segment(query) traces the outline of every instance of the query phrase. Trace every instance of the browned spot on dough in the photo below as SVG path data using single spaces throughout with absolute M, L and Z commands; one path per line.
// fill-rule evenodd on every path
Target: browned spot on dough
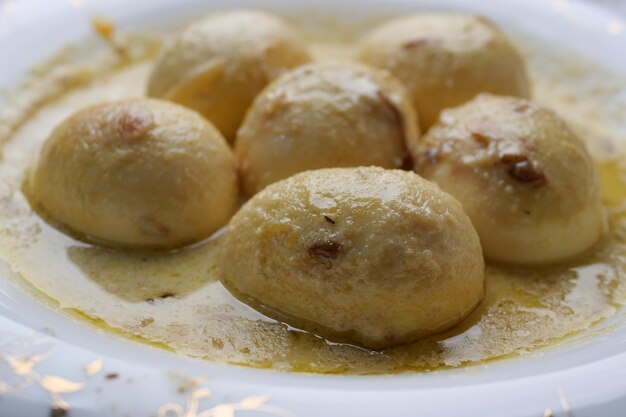
M 485 148 L 489 146 L 491 139 L 488 135 L 478 131 L 474 131 L 472 132 L 471 133 L 471 138 L 482 147 Z
M 424 37 L 426 38 L 420 38 L 408 41 L 403 44 L 402 47 L 406 49 L 411 49 L 418 48 L 423 46 L 432 45 L 440 42 L 440 40 L 435 38 L 430 38 Z
M 477 141 L 483 141 L 488 142 L 498 138 L 498 132 L 494 123 L 489 117 L 483 117 L 478 120 L 474 121 L 469 128 L 472 138 Z
M 514 164 L 520 162 L 529 160 L 527 159 L 529 158 L 525 155 L 517 154 L 503 154 L 500 158 L 500 162 L 507 165 Z
M 167 237 L 170 233 L 170 229 L 166 226 L 151 218 L 142 218 L 138 223 L 138 227 L 140 231 L 144 234 L 152 236 L 161 237 Z
M 528 104 L 528 103 L 521 101 L 516 101 L 514 104 L 513 110 L 518 113 L 525 113 L 530 107 Z
M 308 253 L 312 258 L 324 260 L 331 260 L 335 259 L 339 256 L 341 249 L 342 245 L 337 242 L 332 240 L 328 240 L 314 244 L 308 248 Z
M 138 108 L 130 108 L 118 119 L 116 130 L 119 136 L 124 139 L 138 139 L 150 129 L 153 125 L 154 121 L 151 113 L 146 110 Z
M 519 182 L 535 187 L 540 187 L 546 184 L 547 180 L 541 168 L 526 155 L 514 154 L 506 154 L 501 156 L 500 161 L 508 167 L 507 171 L 510 176 Z

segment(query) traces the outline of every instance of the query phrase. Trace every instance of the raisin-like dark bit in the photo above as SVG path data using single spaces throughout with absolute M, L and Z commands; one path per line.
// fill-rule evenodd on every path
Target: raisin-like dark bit
M 506 165 L 509 165 L 528 160 L 528 157 L 524 155 L 518 154 L 503 154 L 500 158 L 500 162 L 501 162 Z
M 308 248 L 308 253 L 312 258 L 324 260 L 330 260 L 337 259 L 340 253 L 342 245 L 337 242 L 332 240 L 328 240 L 314 244 Z
M 522 161 L 517 163 L 516 163 L 509 168 L 508 172 L 510 176 L 521 182 L 526 183 L 534 187 L 539 187 L 545 185 L 546 181 L 546 178 L 544 173 L 536 167 L 529 161 Z
M 532 161 L 526 155 L 512 154 L 504 154 L 499 160 L 508 167 L 507 173 L 516 180 L 525 184 L 535 187 L 540 187 L 546 184 L 547 180 L 542 170 Z
M 491 139 L 489 136 L 481 132 L 476 131 L 472 131 L 474 132 L 471 132 L 471 138 L 482 147 L 485 148 L 489 146 Z

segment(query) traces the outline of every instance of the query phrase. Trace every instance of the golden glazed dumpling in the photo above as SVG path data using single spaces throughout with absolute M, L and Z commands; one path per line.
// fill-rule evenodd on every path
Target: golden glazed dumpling
M 311 58 L 306 45 L 299 33 L 277 17 L 258 11 L 231 11 L 212 14 L 185 29 L 164 49 L 152 72 L 148 83 L 147 92 L 149 96 L 171 100 L 196 110 L 212 121 L 227 139 L 232 139 L 246 111 L 256 95 L 272 80 L 285 71 L 308 62 Z
M 470 221 L 454 198 L 412 172 L 371 167 L 325 169 L 303 172 L 269 186 L 249 200 L 233 218 L 224 237 L 220 266 L 222 280 L 237 295 L 271 316 L 335 341 L 346 341 L 377 349 L 413 341 L 417 338 L 444 330 L 458 323 L 474 309 L 483 296 L 484 262 L 478 237 Z
M 563 120 L 553 112 L 525 99 L 487 95 L 480 95 L 469 103 L 443 112 L 438 123 L 432 127 L 419 144 L 416 169 L 420 175 L 435 182 L 443 189 L 458 199 L 471 219 L 480 237 L 485 256 L 494 260 L 517 263 L 545 263 L 565 260 L 583 252 L 599 240 L 605 229 L 605 217 L 602 205 L 599 174 L 582 141 L 574 135 Z
M 401 84 L 385 72 L 358 64 L 331 62 L 304 66 L 283 75 L 262 92 L 255 101 L 238 132 L 235 147 L 235 154 L 239 161 L 244 191 L 248 196 L 256 193 L 269 184 L 305 170 L 331 167 L 378 166 L 389 168 L 400 168 L 409 160 L 405 142 L 415 142 L 419 135 L 416 117 L 406 91 Z
M 462 104 L 482 92 L 523 97 L 529 97 L 530 87 L 523 60 L 509 41 L 497 27 L 482 17 L 471 15 L 451 13 L 423 13 L 401 18 L 382 25 L 365 36 L 360 43 L 357 55 L 364 62 L 388 70 L 408 87 L 423 129 L 433 125 L 442 109 Z
M 53 220 L 90 240 L 109 245 L 134 248 L 171 248 L 205 238 L 228 221 L 236 208 L 238 191 L 234 158 L 224 138 L 208 121 L 195 112 L 172 103 L 150 99 L 131 99 L 87 108 L 73 115 L 56 128 L 44 144 L 38 161 L 31 174 L 28 186 L 32 202 Z

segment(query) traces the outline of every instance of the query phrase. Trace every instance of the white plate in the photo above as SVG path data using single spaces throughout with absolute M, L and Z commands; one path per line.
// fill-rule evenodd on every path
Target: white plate
M 51 414 L 51 402 L 69 403 L 71 416 L 127 416 L 138 417 L 160 415 L 174 417 L 250 415 L 347 416 L 420 416 L 541 417 L 549 407 L 556 416 L 568 416 L 570 406 L 578 417 L 626 417 L 626 329 L 607 332 L 588 341 L 516 359 L 502 360 L 466 369 L 407 375 L 364 377 L 282 373 L 215 364 L 188 359 L 100 333 L 27 296 L 7 280 L 0 280 L 0 385 L 22 383 L 22 389 L 0 395 L 0 417 L 34 417 L 64 414 Z M 456 0 L 334 1 L 245 0 L 204 2 L 200 0 L 66 0 L 5 0 L 0 3 L 0 87 L 13 87 L 28 68 L 67 43 L 92 35 L 88 17 L 96 14 L 112 18 L 122 29 L 152 27 L 180 22 L 207 10 L 236 6 L 266 8 L 288 13 L 317 9 L 344 19 L 354 19 L 377 11 L 400 12 L 428 9 L 466 10 L 481 13 L 501 24 L 588 56 L 626 76 L 626 23 L 606 11 L 578 2 L 535 0 Z M 626 323 L 626 314 L 623 310 L 610 320 L 620 324 Z M 83 370 L 89 364 L 92 371 L 100 370 L 90 377 Z M 0 277 L 10 272 L 0 263 Z M 181 386 L 192 386 L 191 390 L 180 390 Z

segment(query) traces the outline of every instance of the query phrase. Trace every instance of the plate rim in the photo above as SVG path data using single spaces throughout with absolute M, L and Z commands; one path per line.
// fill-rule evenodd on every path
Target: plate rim
M 428 388 L 424 385 L 443 375 L 438 372 L 427 375 L 332 376 L 315 374 L 282 374 L 275 371 L 241 368 L 234 372 L 232 365 L 204 363 L 200 367 L 197 360 L 185 359 L 189 364 L 184 367 L 190 371 L 196 368 L 207 374 L 220 375 L 215 383 L 237 392 L 250 392 L 254 385 L 263 383 L 264 390 L 283 403 L 300 408 L 307 403 L 319 412 L 324 411 L 311 395 L 311 390 L 333 401 L 334 409 L 358 410 L 361 416 L 376 415 L 382 412 L 398 412 L 417 411 L 415 402 L 420 399 L 422 411 L 444 416 L 446 411 L 453 410 L 449 404 L 435 404 L 446 396 L 458 395 L 463 401 L 458 411 L 469 416 L 482 405 L 489 406 L 476 400 L 488 390 L 494 404 L 480 415 L 486 417 L 497 414 L 496 406 L 520 404 L 520 416 L 531 416 L 521 408 L 531 409 L 540 400 L 556 410 L 561 406 L 556 390 L 559 386 L 570 395 L 576 409 L 613 413 L 626 408 L 626 331 L 618 342 L 624 349 L 610 357 L 545 374 L 527 375 L 504 381 L 490 381 L 475 385 L 454 385 L 480 368 L 493 369 L 490 363 L 460 370 L 440 371 L 445 373 L 442 384 L 449 383 L 448 387 L 438 386 Z M 624 20 L 609 11 L 587 3 L 559 0 L 549 3 L 539 0 L 528 0 L 523 7 L 513 0 L 498 1 L 499 8 L 516 7 L 527 11 L 525 27 L 533 28 L 537 25 L 532 19 L 543 14 L 562 17 L 561 27 L 581 25 L 561 13 L 564 6 L 593 23 L 578 29 L 589 35 L 588 42 L 604 39 L 605 50 L 597 53 L 607 54 L 626 45 L 626 31 L 611 35 L 609 23 Z M 41 28 L 25 36 L 24 42 L 31 42 L 42 35 L 47 21 L 55 18 L 77 22 L 85 17 L 74 9 L 66 9 L 72 1 L 56 0 L 43 4 L 34 0 L 22 0 L 11 12 L 24 26 L 0 33 L 0 53 L 17 36 L 33 25 L 41 23 Z M 120 12 L 122 1 L 90 0 L 83 2 L 76 0 L 77 4 L 81 3 L 123 22 L 131 22 L 134 14 L 148 3 L 164 5 L 168 0 L 143 0 L 135 2 L 133 7 Z M 384 3 L 386 7 L 430 8 L 437 9 L 463 4 L 460 9 L 477 8 L 480 1 L 446 0 L 442 2 L 413 0 L 395 0 Z M 169 384 L 161 369 L 108 357 L 106 361 L 128 370 L 129 374 L 150 375 L 161 389 Z M 595 398 L 582 394 L 590 385 L 576 384 L 579 379 L 596 377 L 601 373 L 612 376 L 611 383 Z M 8 312 L 6 301 L 0 307 L 0 332 L 28 333 L 29 329 L 15 321 Z M 52 338 L 62 351 L 67 350 L 71 358 L 88 358 L 93 353 L 74 343 Z M 41 405 L 41 395 L 30 393 L 31 397 L 16 395 L 5 395 L 0 402 L 0 409 L 25 401 Z M 237 3 L 249 6 L 271 3 L 273 7 L 286 10 L 294 5 L 287 0 L 261 1 L 241 0 Z M 59 41 L 65 43 L 67 37 L 74 38 L 90 31 L 87 22 L 73 26 Z M 4 281 L 0 286 L 0 292 L 11 295 L 17 304 L 29 305 L 28 295 L 21 299 Z M 382 5 L 382 0 L 369 0 L 365 2 L 351 0 L 342 2 L 341 7 L 352 7 L 356 4 L 366 3 L 371 8 Z M 0 70 L 0 83 L 4 80 L 15 81 L 16 74 Z M 514 399 L 510 395 L 519 387 L 535 387 Z M 305 0 L 304 5 L 333 5 L 332 1 Z M 542 34 L 554 41 L 565 38 L 566 34 L 554 33 L 548 37 L 543 29 Z M 95 411 L 87 405 L 76 410 L 77 416 Z M 537 385 L 552 386 L 554 392 L 538 392 Z M 626 73 L 626 54 L 617 65 Z M 588 52 L 589 45 L 584 42 L 576 46 Z M 372 391 L 380 393 L 382 387 L 386 389 L 384 396 L 371 395 Z M 300 401 L 282 397 L 288 392 Z M 218 0 L 212 6 L 228 3 L 224 0 Z M 185 4 L 198 3 L 193 0 L 184 0 Z M 37 8 L 28 10 L 28 6 L 35 3 Z M 60 363 L 55 366 L 66 367 L 68 362 Z M 298 415 L 317 415 L 311 414 L 298 412 Z M 0 9 L 0 23 L 4 9 Z M 0 275 L 7 275 L 0 267 Z M 343 397 L 337 398 L 337 392 L 342 393 Z M 129 401 L 121 398 L 120 404 Z M 72 16 L 67 10 L 77 12 Z M 162 353 L 158 351 L 157 362 Z M 608 417 L 619 414 L 604 414 Z

